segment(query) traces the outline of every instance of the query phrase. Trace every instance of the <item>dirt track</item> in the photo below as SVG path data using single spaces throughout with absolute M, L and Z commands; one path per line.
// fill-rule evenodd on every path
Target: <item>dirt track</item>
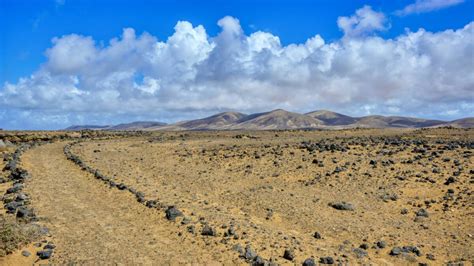
M 230 262 L 234 260 L 238 262 L 237 255 L 232 252 L 223 253 L 220 249 L 205 245 L 202 241 L 197 243 L 189 236 L 184 235 L 178 236 L 178 226 L 162 218 L 164 213 L 149 209 L 137 202 L 129 193 L 110 189 L 81 170 L 71 162 L 67 161 L 63 153 L 63 147 L 65 143 L 55 143 L 36 148 L 26 153 L 22 160 L 25 167 L 32 174 L 33 178 L 29 180 L 25 191 L 32 197 L 32 204 L 40 218 L 42 224 L 49 228 L 52 235 L 52 240 L 57 246 L 52 262 L 57 263 L 66 263 L 66 262 L 99 264 L 104 261 L 110 264 L 118 263 L 133 264 L 150 264 L 157 261 L 161 263 L 183 263 L 187 262 L 208 263 L 212 261 Z

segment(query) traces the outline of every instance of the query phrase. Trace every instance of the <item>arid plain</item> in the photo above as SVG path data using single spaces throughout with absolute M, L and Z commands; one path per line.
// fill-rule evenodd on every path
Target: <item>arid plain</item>
M 20 157 L 19 167 L 28 173 L 19 192 L 5 193 L 8 188 L 14 187 L 10 170 L 3 170 L 2 192 L 5 207 L 22 192 L 28 201 L 9 213 L 2 212 L 3 220 L 15 217 L 20 226 L 35 224 L 45 232 L 19 244 L 10 254 L 0 258 L 0 263 L 12 265 L 21 262 L 43 262 L 35 252 L 50 248 L 51 254 L 47 261 L 54 263 L 98 263 L 153 264 L 158 261 L 170 264 L 193 263 L 255 264 L 260 265 L 283 264 L 373 264 L 378 265 L 472 263 L 474 259 L 474 164 L 472 158 L 474 143 L 474 129 L 439 128 L 435 129 L 354 129 L 327 131 L 294 130 L 290 131 L 251 131 L 155 132 L 91 135 L 90 131 L 64 133 L 64 137 L 52 139 L 45 137 L 36 139 L 49 142 L 26 149 Z M 12 147 L 3 151 L 6 165 L 21 141 L 14 142 Z M 25 206 L 31 213 L 18 217 L 18 211 Z M 20 253 L 28 249 L 33 255 L 25 257 Z

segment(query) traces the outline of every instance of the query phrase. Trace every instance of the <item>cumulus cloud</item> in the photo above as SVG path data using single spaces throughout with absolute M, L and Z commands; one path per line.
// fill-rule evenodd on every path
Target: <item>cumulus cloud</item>
M 416 0 L 416 2 L 408 5 L 402 9 L 395 12 L 396 15 L 403 16 L 412 14 L 416 14 L 429 12 L 457 5 L 464 2 L 464 0 Z
M 3 113 L 2 123 L 14 128 L 19 121 L 10 122 L 8 118 L 16 117 L 31 127 L 61 127 L 75 123 L 94 123 L 107 124 L 135 119 L 174 121 L 202 116 L 225 110 L 252 112 L 281 108 L 301 112 L 324 108 L 331 109 L 353 115 L 373 113 L 446 117 L 450 115 L 472 116 L 474 112 L 472 102 L 474 98 L 473 51 L 474 21 L 462 28 L 432 33 L 421 29 L 414 32 L 407 32 L 393 39 L 384 39 L 367 33 L 386 28 L 384 15 L 364 6 L 353 16 L 338 19 L 338 23 L 346 35 L 340 40 L 328 42 L 317 34 L 303 43 L 282 45 L 278 36 L 262 31 L 245 34 L 237 18 L 226 17 L 218 21 L 221 31 L 217 36 L 208 36 L 203 25 L 195 26 L 186 21 L 178 21 L 170 38 L 160 40 L 147 33 L 137 35 L 133 29 L 126 28 L 120 37 L 112 39 L 105 45 L 99 45 L 91 37 L 72 34 L 53 39 L 51 48 L 46 51 L 47 61 L 31 76 L 22 78 L 16 83 L 6 83 L 0 91 L 0 113 Z
M 340 29 L 344 32 L 345 36 L 354 37 L 369 34 L 376 31 L 382 31 L 387 29 L 386 23 L 386 19 L 385 15 L 381 12 L 377 12 L 373 10 L 370 6 L 365 6 L 357 10 L 355 14 L 349 17 L 345 17 L 343 16 L 338 18 L 337 23 Z

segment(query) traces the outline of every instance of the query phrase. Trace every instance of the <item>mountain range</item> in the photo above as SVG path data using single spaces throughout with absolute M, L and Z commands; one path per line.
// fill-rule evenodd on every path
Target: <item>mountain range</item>
M 187 130 L 272 130 L 295 129 L 333 129 L 356 128 L 413 128 L 436 127 L 449 126 L 461 128 L 470 128 L 474 127 L 474 117 L 465 118 L 452 121 L 432 120 L 419 118 L 396 116 L 387 116 L 375 115 L 360 117 L 353 117 L 326 110 L 320 110 L 303 114 L 288 111 L 280 109 L 277 109 L 269 112 L 250 114 L 249 115 L 237 112 L 225 112 L 204 118 L 200 119 L 179 122 L 172 124 L 168 124 L 159 122 L 141 121 L 123 124 L 106 126 L 88 125 L 77 125 L 66 128 L 66 130 L 81 130 L 85 129 L 100 130 L 168 130 L 172 131 Z

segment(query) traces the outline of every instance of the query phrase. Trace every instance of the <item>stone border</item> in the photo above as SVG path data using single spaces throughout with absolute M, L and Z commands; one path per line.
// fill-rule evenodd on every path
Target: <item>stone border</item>
M 103 182 L 111 189 L 117 188 L 116 189 L 129 192 L 134 195 L 138 202 L 149 208 L 159 209 L 164 210 L 166 219 L 174 222 L 178 216 L 184 216 L 182 212 L 172 205 L 167 206 L 155 199 L 146 199 L 144 193 L 139 191 L 136 189 L 123 183 L 117 183 L 111 178 L 104 175 L 97 169 L 95 169 L 87 165 L 79 156 L 72 153 L 71 148 L 76 145 L 85 141 L 83 140 L 79 140 L 65 145 L 63 150 L 67 159 L 71 161 L 85 171 L 93 175 L 97 179 Z M 251 245 L 246 245 L 245 250 L 240 244 L 236 244 L 231 249 L 239 254 L 239 257 L 252 265 L 261 266 L 266 265 L 264 266 L 279 265 L 274 262 L 265 259 L 260 256 L 252 249 Z M 204 225 L 201 234 L 203 236 L 216 236 L 216 230 L 208 225 Z M 232 236 L 234 230 L 232 227 L 223 235 L 228 237 Z M 194 233 L 194 225 L 191 232 L 188 227 L 188 232 Z
M 30 199 L 28 195 L 22 192 L 24 186 L 24 182 L 31 177 L 27 170 L 18 166 L 21 160 L 21 155 L 26 151 L 32 148 L 52 142 L 53 141 L 38 141 L 31 143 L 22 143 L 14 152 L 2 171 L 10 171 L 10 174 L 7 179 L 7 182 L 13 182 L 11 187 L 7 189 L 5 193 L 2 197 L 2 201 L 7 214 L 15 215 L 17 220 L 21 222 L 28 223 L 38 222 L 38 219 L 33 208 L 29 208 L 30 203 Z M 42 260 L 46 259 L 50 259 L 53 254 L 53 251 L 56 246 L 53 243 L 49 242 L 43 247 L 43 250 L 38 251 L 36 255 Z M 43 227 L 40 230 L 42 234 L 47 234 L 48 229 Z

